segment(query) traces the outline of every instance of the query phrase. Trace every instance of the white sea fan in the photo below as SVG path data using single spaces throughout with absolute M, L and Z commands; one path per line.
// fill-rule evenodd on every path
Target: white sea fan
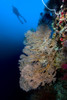
M 36 32 L 28 31 L 25 35 L 26 39 L 24 43 L 26 45 L 24 49 L 23 48 L 24 55 L 23 53 L 20 57 L 19 63 L 20 65 L 19 67 L 21 76 L 20 79 L 20 86 L 23 90 L 28 91 L 32 89 L 36 89 L 37 87 L 41 85 L 42 87 L 43 85 L 44 87 L 45 83 L 49 84 L 53 81 L 55 81 L 55 77 L 56 73 L 55 69 L 53 65 L 54 63 L 54 59 L 53 61 L 56 52 L 55 51 L 56 42 L 54 40 L 50 39 L 49 39 L 51 31 L 48 27 L 44 27 L 46 28 L 45 31 L 43 26 L 40 26 Z

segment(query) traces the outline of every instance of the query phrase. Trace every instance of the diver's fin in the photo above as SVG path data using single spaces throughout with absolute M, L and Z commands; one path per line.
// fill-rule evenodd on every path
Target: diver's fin
M 22 20 L 18 17 L 17 17 L 21 23 L 22 24 L 23 24 Z
M 26 22 L 27 22 L 25 18 L 24 17 L 20 15 L 24 20 L 26 24 Z

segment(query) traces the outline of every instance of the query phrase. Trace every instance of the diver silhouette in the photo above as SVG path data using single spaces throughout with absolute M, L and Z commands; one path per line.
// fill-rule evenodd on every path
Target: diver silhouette
M 26 23 L 27 22 L 23 16 L 21 15 L 16 7 L 12 6 L 13 10 L 13 12 L 17 17 L 22 24 L 23 24 L 23 21 L 19 18 L 22 18 L 25 22 Z

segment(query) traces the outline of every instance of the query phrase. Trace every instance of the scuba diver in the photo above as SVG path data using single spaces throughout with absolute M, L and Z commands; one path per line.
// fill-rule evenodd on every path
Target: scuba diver
M 23 24 L 23 21 L 19 18 L 22 18 L 26 24 L 26 22 L 27 22 L 23 16 L 21 15 L 16 7 L 12 6 L 13 10 L 13 12 L 17 17 L 22 24 Z

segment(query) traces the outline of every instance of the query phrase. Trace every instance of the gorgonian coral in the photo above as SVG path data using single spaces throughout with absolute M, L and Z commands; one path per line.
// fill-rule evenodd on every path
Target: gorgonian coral
M 54 63 L 54 60 L 53 60 L 55 56 L 56 52 L 55 48 L 56 46 L 56 42 L 54 40 L 50 39 L 49 39 L 51 31 L 46 25 L 45 29 L 45 31 L 42 25 L 41 28 L 40 26 L 36 32 L 29 31 L 25 34 L 26 40 L 25 38 L 24 44 L 26 45 L 24 49 L 23 50 L 24 55 L 23 53 L 20 57 L 19 63 L 20 61 L 20 68 L 19 66 L 21 73 L 20 71 L 21 76 L 20 81 L 20 86 L 23 90 L 28 91 L 32 89 L 36 89 L 37 87 L 41 85 L 44 86 L 46 82 L 48 84 L 55 80 L 56 71 L 54 65 L 53 67 Z

